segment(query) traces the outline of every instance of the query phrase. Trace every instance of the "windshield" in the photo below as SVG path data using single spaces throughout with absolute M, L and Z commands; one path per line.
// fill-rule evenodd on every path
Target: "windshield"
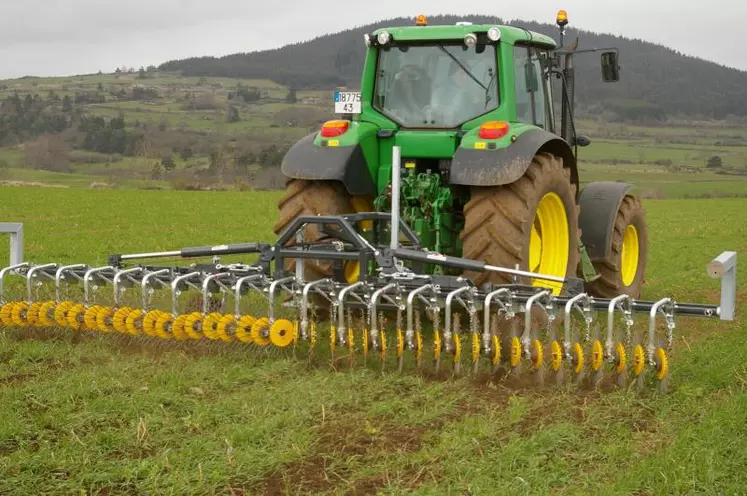
M 379 57 L 374 102 L 374 107 L 404 127 L 415 128 L 454 128 L 494 109 L 498 106 L 496 47 L 491 45 L 476 45 L 468 47 L 462 43 L 450 45 L 436 44 L 396 46 L 382 48 Z

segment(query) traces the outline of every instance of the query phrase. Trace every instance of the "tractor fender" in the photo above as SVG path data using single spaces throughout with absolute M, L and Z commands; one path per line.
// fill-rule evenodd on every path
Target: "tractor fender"
M 536 154 L 540 152 L 549 152 L 562 157 L 565 167 L 571 168 L 571 181 L 578 186 L 578 176 L 575 156 L 571 148 L 566 141 L 556 135 L 541 129 L 532 129 L 517 136 L 515 140 L 509 146 L 495 150 L 459 148 L 455 154 L 451 164 L 449 179 L 450 184 L 472 186 L 495 186 L 513 183 L 524 175 Z
M 579 227 L 582 231 L 581 240 L 584 245 L 591 260 L 595 262 L 602 261 L 609 257 L 611 250 L 611 242 L 613 234 L 615 221 L 619 208 L 623 200 L 635 186 L 627 183 L 599 181 L 590 183 L 580 192 L 579 203 L 580 210 L 579 217 Z
M 340 181 L 351 195 L 376 195 L 376 189 L 360 145 L 335 147 L 315 145 L 316 131 L 301 139 L 292 146 L 285 155 L 281 164 L 281 171 L 287 177 L 299 179 L 324 181 L 329 180 Z

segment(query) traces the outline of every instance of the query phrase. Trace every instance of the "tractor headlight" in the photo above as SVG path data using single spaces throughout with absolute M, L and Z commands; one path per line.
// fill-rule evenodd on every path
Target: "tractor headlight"
M 377 40 L 380 45 L 385 45 L 389 42 L 391 38 L 390 34 L 386 31 L 383 31 L 378 34 L 377 39 Z
M 470 33 L 465 36 L 465 38 L 464 43 L 468 46 L 473 46 L 477 43 L 477 37 L 474 33 Z
M 500 41 L 499 40 L 501 36 L 500 30 L 496 27 L 492 27 L 487 31 L 487 35 L 490 40 L 494 42 Z

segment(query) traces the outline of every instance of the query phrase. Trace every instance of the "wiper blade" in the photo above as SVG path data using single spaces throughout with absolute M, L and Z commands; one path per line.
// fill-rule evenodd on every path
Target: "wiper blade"
M 481 87 L 488 92 L 488 88 L 469 71 L 452 53 L 445 49 L 444 45 L 439 44 L 438 47 L 445 53 L 455 62 Z

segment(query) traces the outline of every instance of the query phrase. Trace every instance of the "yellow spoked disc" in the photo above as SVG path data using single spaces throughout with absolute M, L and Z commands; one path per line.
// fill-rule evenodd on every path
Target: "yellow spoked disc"
M 559 342 L 555 340 L 551 344 L 551 366 L 554 371 L 558 371 L 562 364 L 563 356 L 561 346 Z
M 309 337 L 310 347 L 313 349 L 316 344 L 317 340 L 316 322 L 312 321 L 310 324 L 309 329 Z M 364 331 L 364 340 L 367 344 L 367 336 L 365 333 L 365 329 Z
M 234 340 L 233 336 L 229 334 L 229 329 L 235 334 L 236 324 L 236 320 L 234 316 L 235 315 L 227 314 L 222 316 L 217 325 L 216 332 L 218 336 L 221 340 L 225 342 L 230 342 Z
M 204 336 L 211 340 L 216 341 L 220 339 L 218 334 L 217 329 L 218 324 L 223 316 L 223 314 L 215 312 L 206 315 L 202 322 L 202 331 Z
M 174 338 L 179 341 L 183 341 L 189 339 L 185 331 L 185 324 L 189 314 L 180 314 L 175 318 L 171 327 L 171 332 Z
M 500 341 L 497 335 L 492 336 L 492 351 L 491 362 L 493 366 L 500 364 L 501 354 L 501 348 Z
M 272 324 L 269 333 L 269 337 L 272 344 L 277 347 L 283 348 L 288 346 L 292 343 L 294 334 L 294 326 L 289 320 L 283 319 L 279 319 Z
M 331 352 L 334 354 L 336 348 L 337 340 L 336 328 L 333 324 L 330 327 L 330 334 L 329 338 L 330 348 Z
M 434 359 L 437 360 L 440 358 L 441 350 L 441 337 L 439 333 L 434 333 L 434 343 L 433 347 L 434 355 Z
M 8 327 L 12 327 L 14 324 L 12 320 L 12 311 L 16 304 L 16 302 L 11 302 L 5 304 L 0 307 L 0 321 L 4 326 Z
M 57 305 L 55 309 L 54 317 L 55 321 L 59 326 L 64 328 L 69 326 L 66 318 L 68 310 L 74 306 L 74 303 L 70 301 L 65 301 Z
M 127 333 L 126 321 L 127 317 L 134 309 L 127 307 L 122 307 L 117 309 L 112 318 L 112 325 L 116 331 L 125 334 Z
M 266 331 L 270 326 L 269 322 L 269 318 L 265 317 L 256 320 L 253 324 L 251 328 L 251 335 L 253 342 L 259 346 L 263 347 L 269 345 L 271 341 L 269 337 L 264 336 L 263 331 Z
M 82 304 L 76 304 L 67 311 L 66 315 L 66 319 L 69 327 L 74 330 L 81 330 L 83 325 L 83 318 L 85 311 L 85 306 Z
M 461 338 L 460 334 L 454 332 L 453 337 L 454 351 L 453 358 L 453 362 L 455 363 L 459 362 L 461 355 Z
M 173 326 L 173 316 L 170 314 L 162 313 L 157 320 L 155 324 L 155 335 L 160 338 L 166 340 L 172 339 L 173 337 L 169 331 Z
M 96 317 L 101 308 L 101 305 L 93 305 L 85 310 L 83 314 L 83 327 L 87 330 L 94 331 L 98 330 L 98 326 L 96 322 Z
M 39 302 L 33 302 L 29 307 L 26 314 L 26 318 L 29 325 L 31 325 L 39 327 L 39 313 L 43 304 Z
M 667 377 L 668 373 L 668 358 L 666 353 L 664 349 L 660 347 L 661 348 L 657 348 L 655 355 L 657 367 L 657 377 L 659 380 L 663 380 Z
M 256 319 L 250 315 L 243 315 L 239 320 L 236 325 L 235 336 L 240 342 L 247 344 L 252 344 L 253 340 L 251 336 L 251 329 Z
M 155 337 L 157 336 L 155 328 L 157 320 L 166 313 L 159 310 L 152 310 L 145 314 L 142 320 L 142 329 L 145 334 L 151 337 Z
M 349 349 L 351 353 L 353 353 L 355 349 L 355 340 L 354 331 L 351 327 L 347 329 L 347 333 L 348 349 Z
M 544 351 L 541 342 L 536 338 L 532 343 L 532 353 L 533 357 L 532 361 L 532 365 L 535 370 L 537 370 L 541 367 L 544 360 Z
M 51 327 L 55 326 L 54 315 L 55 310 L 56 306 L 56 302 L 52 301 L 49 301 L 42 304 L 39 310 L 38 314 L 38 318 L 37 327 Z
M 627 357 L 625 348 L 622 343 L 616 343 L 616 350 L 617 360 L 616 373 L 621 374 L 625 371 L 627 364 Z
M 382 361 L 385 357 L 385 355 L 387 351 L 387 340 L 386 333 L 382 330 L 381 334 L 380 335 L 380 346 L 381 346 L 380 350 Z
M 12 307 L 11 314 L 11 319 L 12 323 L 16 326 L 22 327 L 27 324 L 27 312 L 29 305 L 27 302 L 19 302 Z
M 580 343 L 576 342 L 573 346 L 574 366 L 574 374 L 580 374 L 583 370 L 585 362 L 585 357 L 584 353 L 583 348 Z
M 510 356 L 510 363 L 512 367 L 517 367 L 520 363 L 522 352 L 521 343 L 518 337 L 514 336 L 511 341 Z
M 423 345 L 422 334 L 420 331 L 416 331 L 416 360 L 420 361 L 422 358 Z
M 133 311 L 129 312 L 125 321 L 126 329 L 128 333 L 134 336 L 140 335 L 142 327 L 142 320 L 146 313 L 141 309 L 134 309 Z
M 643 371 L 645 367 L 645 353 L 642 345 L 638 344 L 640 345 L 636 345 L 633 351 L 633 371 L 635 376 L 640 376 Z
M 400 358 L 403 356 L 404 350 L 404 337 L 402 329 L 398 328 L 397 331 L 396 347 L 397 351 L 397 357 Z
M 200 340 L 203 336 L 201 330 L 201 326 L 203 317 L 200 312 L 192 312 L 186 316 L 184 323 L 184 332 L 189 339 L 196 340 Z
M 112 318 L 114 314 L 114 309 L 110 307 L 101 307 L 97 313 L 95 317 L 96 328 L 100 331 L 106 333 L 112 332 L 114 329 L 112 322 Z
M 592 344 L 592 358 L 591 363 L 593 371 L 598 371 L 601 367 L 603 363 L 604 356 L 603 347 L 601 341 L 597 340 Z
M 472 334 L 472 361 L 475 362 L 479 361 L 480 357 L 480 338 L 478 333 L 474 332 Z
M 368 330 L 364 327 L 363 331 L 362 332 L 362 345 L 364 356 L 367 356 L 369 349 L 369 335 Z

